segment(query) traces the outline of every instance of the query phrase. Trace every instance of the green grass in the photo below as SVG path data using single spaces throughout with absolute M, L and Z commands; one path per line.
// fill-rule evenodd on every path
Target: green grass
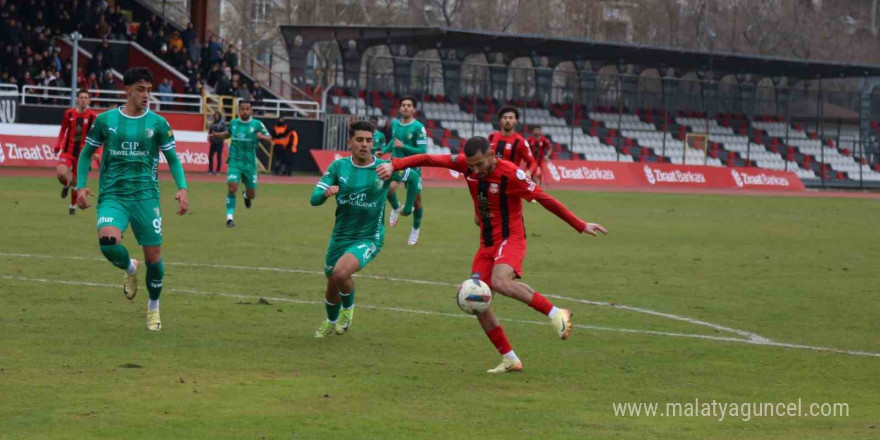
M 406 247 L 411 219 L 390 230 L 380 255 L 356 281 L 359 308 L 350 334 L 319 341 L 310 337 L 323 318 L 323 256 L 333 217 L 333 202 L 318 208 L 308 206 L 309 186 L 262 185 L 252 210 L 239 206 L 233 231 L 224 227 L 224 184 L 191 183 L 191 215 L 175 217 L 172 186 L 163 181 L 166 274 L 161 334 L 144 330 L 146 288 L 133 303 L 122 299 L 121 273 L 102 258 L 97 245 L 94 209 L 70 217 L 53 180 L 0 177 L 0 339 L 0 439 L 163 438 L 360 438 L 799 439 L 854 439 L 880 436 L 880 358 L 687 337 L 578 328 L 568 342 L 556 338 L 543 317 L 520 303 L 499 296 L 493 305 L 526 369 L 522 374 L 493 376 L 483 373 L 500 359 L 475 322 L 456 310 L 452 287 L 375 278 L 386 277 L 453 283 L 467 278 L 477 239 L 470 199 L 464 189 L 425 189 L 426 214 L 419 246 Z M 757 334 L 772 341 L 880 353 L 879 205 L 875 200 L 561 192 L 554 194 L 580 215 L 609 227 L 609 237 L 582 237 L 537 205 L 526 205 L 529 252 L 523 280 L 542 292 L 573 298 L 622 304 L 696 319 Z M 846 402 L 849 417 L 757 417 L 747 421 L 709 417 L 616 417 L 612 402 L 797 402 Z M 664 317 L 559 299 L 556 304 L 574 310 L 576 325 L 724 337 L 738 335 Z M 299 269 L 305 272 L 212 267 L 206 265 Z M 141 256 L 130 233 L 124 238 L 133 256 Z M 391 308 L 429 311 L 435 314 L 406 313 Z

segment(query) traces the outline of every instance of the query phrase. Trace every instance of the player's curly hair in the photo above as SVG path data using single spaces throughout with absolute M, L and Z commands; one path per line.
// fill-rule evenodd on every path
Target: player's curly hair
M 518 109 L 512 106 L 504 106 L 498 111 L 497 115 L 500 120 L 502 118 L 504 114 L 509 113 L 513 113 L 516 119 L 519 120 L 520 116 Z

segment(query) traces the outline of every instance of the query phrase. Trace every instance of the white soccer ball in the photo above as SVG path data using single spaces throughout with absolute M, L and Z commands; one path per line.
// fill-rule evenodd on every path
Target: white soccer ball
M 477 279 L 470 279 L 465 281 L 458 287 L 457 294 L 457 303 L 460 309 L 465 313 L 475 315 L 486 311 L 490 306 L 492 298 L 492 293 L 490 287 L 485 283 Z

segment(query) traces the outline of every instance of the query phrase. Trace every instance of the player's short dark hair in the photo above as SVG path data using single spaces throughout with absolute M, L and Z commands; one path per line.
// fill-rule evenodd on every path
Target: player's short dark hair
M 152 84 L 154 79 L 152 72 L 148 68 L 142 67 L 133 67 L 126 71 L 123 77 L 123 86 L 130 86 L 139 82 L 143 81 Z
M 541 129 L 542 131 L 542 127 L 539 125 L 535 125 L 531 127 L 532 131 L 536 130 L 537 129 Z
M 90 97 L 90 93 L 88 90 L 84 89 L 79 89 L 76 95 L 77 99 L 81 94 L 84 94 Z
M 414 96 L 408 95 L 403 97 L 399 100 L 399 105 L 402 105 L 403 102 L 408 100 L 409 101 L 410 101 L 413 107 L 416 107 L 417 103 L 416 99 Z
M 353 123 L 349 126 L 349 130 L 348 132 L 349 138 L 354 138 L 356 131 L 364 131 L 368 132 L 372 134 L 374 130 L 374 125 L 367 121 L 358 121 Z
M 464 146 L 463 150 L 466 157 L 471 157 L 479 153 L 488 153 L 490 146 L 489 141 L 485 138 L 480 136 L 476 136 L 467 140 Z
M 518 109 L 512 106 L 504 106 L 499 110 L 497 115 L 500 120 L 502 118 L 504 114 L 509 113 L 513 113 L 516 119 L 518 120 L 520 115 Z
M 369 121 L 372 123 L 374 121 L 378 122 L 378 117 L 374 115 L 372 116 L 370 116 Z
M 252 102 L 249 100 L 244 99 L 240 100 L 238 104 L 239 106 L 240 107 L 245 104 L 250 105 L 252 106 Z

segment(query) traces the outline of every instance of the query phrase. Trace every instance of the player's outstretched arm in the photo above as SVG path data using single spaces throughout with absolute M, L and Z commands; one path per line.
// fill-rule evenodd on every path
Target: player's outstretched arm
M 175 198 L 179 203 L 178 215 L 185 215 L 188 211 L 188 193 L 184 170 L 180 161 L 176 154 L 175 148 L 171 147 L 171 148 L 161 150 L 165 157 L 172 175 L 178 188 L 178 191 Z
M 467 169 L 467 164 L 463 156 L 453 155 L 438 155 L 418 154 L 402 158 L 393 158 L 391 162 L 394 170 L 399 170 L 407 168 L 420 167 L 432 167 L 445 168 L 463 172 Z

